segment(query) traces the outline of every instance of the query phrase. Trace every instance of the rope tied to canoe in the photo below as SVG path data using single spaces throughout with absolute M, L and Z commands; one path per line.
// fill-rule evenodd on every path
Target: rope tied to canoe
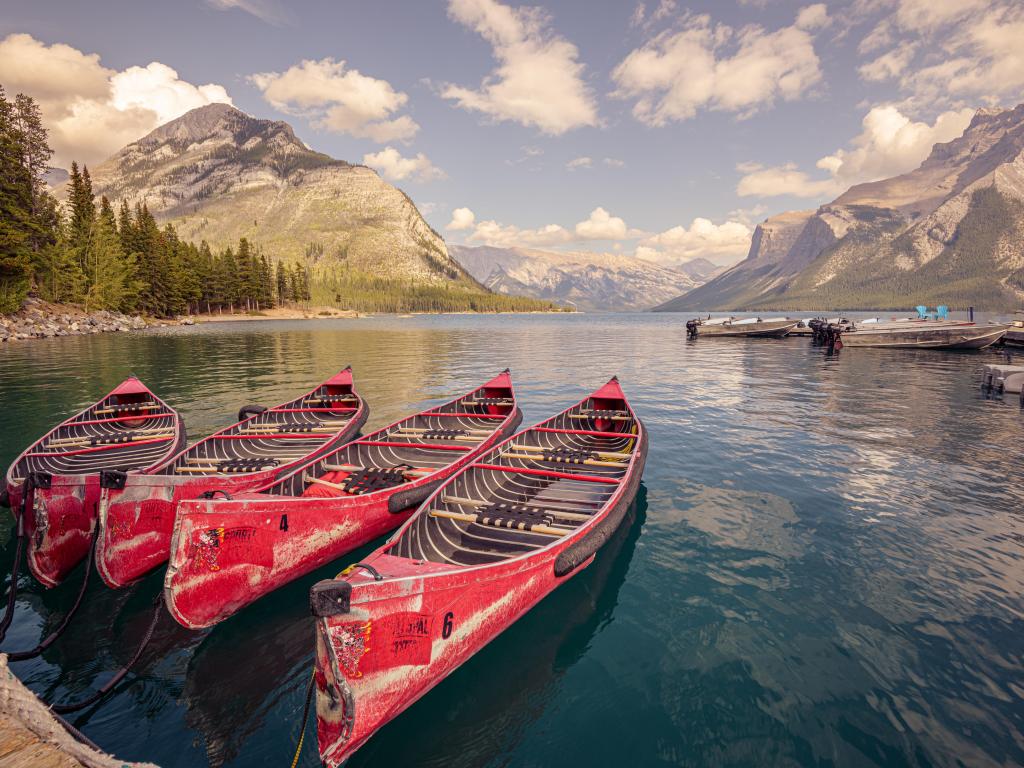
M 299 739 L 291 765 L 291 768 L 296 768 L 302 749 L 311 706 L 312 695 L 314 690 L 315 680 L 315 668 L 310 676 L 306 689 L 302 720 L 300 726 Z
M 15 555 L 12 565 L 11 578 L 6 609 L 3 617 L 0 621 L 0 643 L 4 640 L 12 622 L 16 603 L 19 572 L 26 539 L 25 530 L 25 512 L 34 504 L 36 487 L 50 488 L 50 477 L 47 473 L 30 472 L 23 483 L 22 494 L 22 502 L 16 516 L 17 532 L 17 541 Z
M 52 645 L 67 629 L 82 603 L 90 580 L 98 538 L 98 524 L 94 523 L 91 535 L 91 543 L 85 566 L 82 583 L 75 601 L 57 629 L 52 632 L 34 648 L 28 651 L 8 652 L 8 659 L 15 662 L 34 658 L 40 655 Z
M 87 708 L 98 702 L 108 695 L 116 685 L 121 682 L 142 655 L 152 638 L 160 617 L 164 610 L 162 593 L 158 593 L 154 599 L 154 608 L 151 621 L 142 641 L 129 662 L 117 671 L 109 681 L 93 694 L 82 701 L 70 704 L 56 705 L 51 705 L 50 709 L 54 712 L 60 714 L 69 714 Z

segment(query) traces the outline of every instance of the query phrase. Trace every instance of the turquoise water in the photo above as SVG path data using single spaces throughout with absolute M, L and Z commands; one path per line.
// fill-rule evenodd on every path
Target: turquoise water
M 370 428 L 455 395 L 510 365 L 529 424 L 564 408 L 616 373 L 651 432 L 651 455 L 631 522 L 596 561 L 381 732 L 349 762 L 353 766 L 528 766 L 571 765 L 710 766 L 1014 765 L 1024 763 L 1024 440 L 1024 418 L 1015 404 L 983 399 L 978 389 L 980 365 L 996 355 L 849 349 L 830 357 L 804 340 L 684 340 L 684 315 L 372 318 L 344 321 L 234 323 L 5 345 L 0 350 L 0 461 L 5 465 L 33 438 L 134 371 L 182 411 L 193 438 L 229 422 L 242 404 L 282 402 L 350 362 L 371 409 Z M 72 719 L 88 736 L 118 756 L 170 766 L 288 766 L 296 742 L 313 641 L 306 596 L 310 585 L 360 557 L 357 552 L 258 603 L 210 632 L 189 633 L 165 617 L 139 666 L 103 704 Z M 146 628 L 163 577 L 158 572 L 130 590 L 109 591 L 96 579 L 71 630 L 40 659 L 10 665 L 46 701 L 84 697 L 130 657 Z M 56 626 L 76 595 L 81 573 L 48 592 L 24 576 L 15 619 L 4 649 L 29 648 Z M 0 568 L 8 572 L 13 554 L 13 524 L 0 531 Z M 300 765 L 318 766 L 311 723 Z

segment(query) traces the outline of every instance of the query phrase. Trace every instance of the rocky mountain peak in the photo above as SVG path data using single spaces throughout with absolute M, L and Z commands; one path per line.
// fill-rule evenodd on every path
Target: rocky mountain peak
M 304 145 L 296 138 L 290 125 L 282 121 L 275 121 L 255 118 L 228 104 L 214 103 L 191 110 L 183 115 L 157 128 L 135 143 L 150 146 L 161 143 L 172 142 L 186 146 L 211 140 L 228 140 L 240 146 L 254 138 L 267 139 L 279 135 L 287 141 L 305 149 Z
M 424 220 L 412 201 L 400 190 L 382 180 L 375 171 L 308 149 L 286 122 L 255 118 L 228 104 L 211 104 L 191 111 L 163 125 L 91 170 L 95 194 L 107 196 L 116 206 L 122 198 L 132 203 L 144 201 L 160 222 L 171 222 L 183 238 L 195 241 L 205 240 L 215 249 L 234 245 L 244 236 L 274 258 L 309 261 L 315 278 L 328 281 L 355 274 L 430 284 L 456 283 L 471 291 L 482 289 L 448 254 L 444 241 Z

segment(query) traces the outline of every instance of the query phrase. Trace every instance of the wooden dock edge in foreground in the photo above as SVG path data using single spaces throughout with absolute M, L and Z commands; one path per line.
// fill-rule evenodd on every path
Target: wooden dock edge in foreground
M 5 653 L 0 655 L 0 768 L 81 768 L 158 768 L 153 764 L 128 762 L 99 751 L 75 739 L 53 715 L 47 707 L 9 670 Z

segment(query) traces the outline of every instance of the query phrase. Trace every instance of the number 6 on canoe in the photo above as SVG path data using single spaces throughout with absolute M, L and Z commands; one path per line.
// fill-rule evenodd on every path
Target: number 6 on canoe
M 311 590 L 311 607 L 316 619 L 316 668 L 318 739 L 322 761 L 333 768 L 342 764 L 379 729 L 442 680 L 568 578 L 586 566 L 623 521 L 639 487 L 647 452 L 647 431 L 632 410 L 615 378 L 573 407 L 535 427 L 524 430 L 483 455 L 440 487 L 386 544 L 334 579 L 320 582 Z

